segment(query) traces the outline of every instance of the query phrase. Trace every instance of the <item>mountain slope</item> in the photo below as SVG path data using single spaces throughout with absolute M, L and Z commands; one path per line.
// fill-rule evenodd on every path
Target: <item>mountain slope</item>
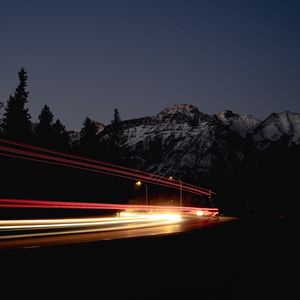
M 214 177 L 223 174 L 229 174 L 235 171 L 243 157 L 243 142 L 241 136 L 220 121 L 206 114 L 202 113 L 194 106 L 187 104 L 179 104 L 165 109 L 155 116 L 132 120 L 122 122 L 125 138 L 124 144 L 128 147 L 131 156 L 131 160 L 135 162 L 137 168 L 162 175 L 175 175 L 190 179 Z
M 253 130 L 252 135 L 253 140 L 258 148 L 263 149 L 267 147 L 270 143 L 278 141 L 285 137 L 289 145 L 293 142 L 293 143 L 298 144 L 300 143 L 300 113 L 294 113 L 287 111 L 280 113 L 273 113 L 271 114 Z
M 257 119 L 250 115 L 246 114 L 242 115 L 236 114 L 229 110 L 225 110 L 217 115 L 216 116 L 218 119 L 228 126 L 233 130 L 239 133 L 242 137 L 246 137 L 248 133 L 256 127 L 261 121 Z
M 177 176 L 194 181 L 199 179 L 211 181 L 237 172 L 246 157 L 249 164 L 255 164 L 255 153 L 259 150 L 264 149 L 270 143 L 287 136 L 290 142 L 300 143 L 300 114 L 288 112 L 271 114 L 263 123 L 250 115 L 239 115 L 229 111 L 210 116 L 199 111 L 195 106 L 188 104 L 179 104 L 166 108 L 154 116 L 122 121 L 122 126 L 124 134 L 124 145 L 128 150 L 130 160 L 136 168 L 166 176 Z M 105 138 L 110 131 L 110 127 L 108 124 L 101 133 L 101 138 Z

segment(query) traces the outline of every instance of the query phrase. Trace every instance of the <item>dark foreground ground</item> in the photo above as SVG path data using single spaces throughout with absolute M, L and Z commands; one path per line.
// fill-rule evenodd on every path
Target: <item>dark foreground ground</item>
M 4 251 L 0 251 L 1 299 L 158 299 L 295 299 L 299 297 L 294 293 L 298 280 L 298 273 L 295 244 L 298 236 L 293 236 L 286 221 L 270 219 L 250 218 L 217 227 L 193 231 L 189 233 L 170 236 L 141 238 L 100 242 L 98 243 Z

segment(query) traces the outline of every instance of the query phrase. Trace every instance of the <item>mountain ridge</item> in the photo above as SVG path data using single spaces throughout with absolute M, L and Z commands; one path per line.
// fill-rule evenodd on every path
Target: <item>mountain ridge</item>
M 285 136 L 288 146 L 292 143 L 300 144 L 300 114 L 290 112 L 272 113 L 263 121 L 257 119 L 251 115 L 246 114 L 240 115 L 228 110 L 222 112 L 218 114 L 209 115 L 199 111 L 196 106 L 189 104 L 175 104 L 164 109 L 156 115 L 121 121 L 121 125 L 123 132 L 123 140 L 122 144 L 127 150 L 128 158 L 135 168 L 165 176 L 175 175 L 191 180 L 210 181 L 214 178 L 222 177 L 236 173 L 245 160 L 256 155 L 255 153 L 268 148 L 275 142 L 279 142 Z M 106 139 L 111 130 L 111 125 L 105 125 L 99 133 L 100 139 Z M 270 135 L 270 128 L 275 131 L 276 135 Z
M 277 123 L 272 125 L 281 129 L 281 136 L 291 131 L 284 125 L 288 124 L 290 128 L 296 128 L 298 133 L 298 126 L 300 126 L 300 114 L 291 113 L 291 123 L 283 122 L 282 113 L 273 113 L 265 120 L 261 121 L 250 115 L 240 115 L 228 110 L 216 115 L 210 115 L 200 112 L 197 107 L 190 104 L 176 104 L 164 109 L 156 115 L 121 121 L 124 137 L 123 145 L 128 149 L 130 160 L 134 162 L 136 168 L 146 171 L 160 174 L 166 176 L 173 175 L 182 176 L 186 178 L 211 178 L 220 175 L 235 173 L 249 151 L 251 152 L 262 149 L 262 140 L 256 137 L 262 137 L 266 144 L 270 144 L 269 139 L 265 138 L 266 126 L 271 126 L 270 118 Z M 105 138 L 110 130 L 110 125 L 106 125 L 99 138 Z M 300 142 L 298 136 L 294 134 L 293 139 L 296 143 Z

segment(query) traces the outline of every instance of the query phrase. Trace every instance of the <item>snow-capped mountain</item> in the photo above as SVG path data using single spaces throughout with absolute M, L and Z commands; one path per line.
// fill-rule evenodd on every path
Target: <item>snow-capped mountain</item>
M 275 141 L 287 136 L 290 142 L 300 143 L 300 114 L 288 112 L 271 114 L 267 119 L 262 122 L 250 115 L 239 115 L 227 110 L 217 115 L 210 115 L 200 112 L 197 107 L 189 104 L 179 104 L 166 108 L 156 115 L 141 118 L 122 121 L 122 127 L 124 135 L 124 145 L 129 151 L 130 159 L 138 169 L 167 176 L 172 175 L 182 177 L 186 179 L 207 178 L 214 178 L 235 173 L 247 155 L 251 154 L 251 162 L 254 153 L 258 150 L 266 148 L 271 141 Z M 110 131 L 110 124 L 100 134 L 101 138 L 105 139 Z
M 155 116 L 125 121 L 122 122 L 125 138 L 125 145 L 129 148 L 131 155 L 131 159 L 136 162 L 136 167 L 151 172 L 158 173 L 161 175 L 174 175 L 192 178 L 209 176 L 224 173 L 232 173 L 243 157 L 242 144 L 242 138 L 235 132 L 216 118 L 200 112 L 195 106 L 187 104 L 179 104 L 165 109 Z
M 300 113 L 294 113 L 287 111 L 279 113 L 272 113 L 252 131 L 252 137 L 254 141 L 258 148 L 263 149 L 267 147 L 270 143 L 278 141 L 283 138 L 287 138 L 287 141 L 289 145 L 293 142 L 296 144 L 300 144 Z
M 250 133 L 257 125 L 261 123 L 261 121 L 250 115 L 246 114 L 242 115 L 236 114 L 229 110 L 226 110 L 216 115 L 216 117 L 233 130 L 239 133 L 242 137 L 246 137 L 248 133 Z

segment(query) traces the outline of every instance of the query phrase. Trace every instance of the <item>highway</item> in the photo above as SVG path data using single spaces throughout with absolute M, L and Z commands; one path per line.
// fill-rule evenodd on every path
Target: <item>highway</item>
M 211 217 L 206 216 L 188 215 L 171 212 L 171 213 L 144 213 L 121 212 L 114 216 L 109 217 L 77 218 L 45 219 L 21 220 L 4 220 L 0 221 L 0 249 L 10 249 L 60 245 L 84 243 L 105 240 L 121 239 L 145 236 L 162 235 L 169 235 L 217 225 L 235 220 L 231 217 L 221 217 L 217 216 Z
M 17 220 L 0 220 L 0 249 L 25 248 L 78 243 L 156 235 L 168 235 L 214 225 L 231 220 L 231 218 L 218 217 L 218 208 L 213 207 L 203 208 L 205 207 L 184 206 L 182 202 L 182 191 L 198 196 L 211 198 L 215 193 L 209 189 L 184 182 L 179 178 L 167 177 L 109 163 L 75 155 L 56 151 L 6 139 L 0 137 L 0 155 L 9 158 L 24 160 L 31 162 L 54 166 L 60 166 L 94 173 L 103 174 L 141 183 L 147 183 L 180 191 L 180 197 L 179 206 L 148 205 L 146 195 L 146 205 L 121 204 L 103 203 L 106 201 L 100 201 L 96 203 L 90 202 L 57 201 L 41 199 L 0 198 L 0 209 L 32 211 L 36 209 L 44 209 L 46 213 L 48 209 L 77 210 L 84 210 L 118 211 L 117 215 L 105 217 L 76 218 Z M 139 213 L 132 214 L 132 210 Z M 17 219 L 21 218 L 18 214 Z

